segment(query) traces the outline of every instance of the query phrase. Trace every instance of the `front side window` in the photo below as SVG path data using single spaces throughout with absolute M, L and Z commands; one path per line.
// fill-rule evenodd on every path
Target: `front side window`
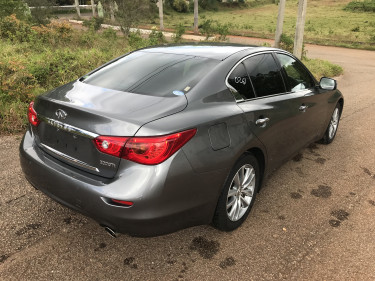
M 252 84 L 254 88 L 256 97 L 262 97 L 266 96 L 273 95 L 285 92 L 284 84 L 282 78 L 279 68 L 271 54 L 263 54 L 259 55 L 253 56 L 247 59 L 243 62 L 246 68 L 247 72 L 250 77 Z
M 235 96 L 236 100 L 248 99 L 253 98 L 255 97 L 247 72 L 242 62 L 233 70 L 228 78 L 228 82 L 231 87 L 235 89 L 235 91 L 232 91 Z
M 278 53 L 276 55 L 287 76 L 287 81 L 288 87 L 290 92 L 295 92 L 306 89 L 314 87 L 314 82 L 310 75 L 300 62 L 291 57 L 287 55 Z

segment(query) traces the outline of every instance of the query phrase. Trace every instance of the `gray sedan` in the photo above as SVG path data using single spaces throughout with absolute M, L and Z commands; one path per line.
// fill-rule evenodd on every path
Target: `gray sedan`
M 319 83 L 304 65 L 291 54 L 280 49 L 232 45 L 196 45 L 195 44 L 146 48 L 129 53 L 112 61 L 76 80 L 40 96 L 29 105 L 28 116 L 30 125 L 20 145 L 21 165 L 26 177 L 33 186 L 60 203 L 93 218 L 113 236 L 120 233 L 142 236 L 152 236 L 167 233 L 191 226 L 211 223 L 220 230 L 230 231 L 239 227 L 248 216 L 258 191 L 267 175 L 312 142 L 319 141 L 327 144 L 332 142 L 336 134 L 344 101 L 334 79 L 322 77 Z

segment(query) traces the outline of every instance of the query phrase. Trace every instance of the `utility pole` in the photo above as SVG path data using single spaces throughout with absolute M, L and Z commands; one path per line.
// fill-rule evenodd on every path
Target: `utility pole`
M 284 14 L 285 8 L 285 4 L 286 0 L 280 0 L 279 4 L 278 15 L 276 31 L 275 38 L 275 42 L 274 46 L 277 48 L 281 47 L 280 46 L 281 37 L 283 29 Z
M 91 4 L 93 17 L 97 16 L 96 15 L 95 8 L 95 4 L 94 0 L 91 0 Z
M 75 0 L 75 5 L 78 17 L 81 17 L 80 9 L 78 0 Z
M 159 10 L 160 28 L 161 32 L 162 31 L 164 30 L 163 17 L 163 0 L 159 0 L 158 2 Z
M 303 38 L 304 32 L 305 19 L 306 15 L 307 4 L 307 0 L 299 0 L 298 11 L 297 21 L 296 26 L 296 30 L 294 44 L 294 48 L 293 53 L 297 58 L 301 59 L 302 57 Z
M 198 0 L 194 0 L 194 34 L 196 34 L 197 36 L 198 32 Z

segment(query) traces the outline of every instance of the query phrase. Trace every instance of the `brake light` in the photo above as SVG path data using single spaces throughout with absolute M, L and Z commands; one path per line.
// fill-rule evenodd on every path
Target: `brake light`
M 98 150 L 102 152 L 113 156 L 120 157 L 122 151 L 125 144 L 128 139 L 127 137 L 118 137 L 104 136 L 100 136 L 96 138 L 95 137 L 94 142 Z
M 126 201 L 114 199 L 111 199 L 112 202 L 122 205 L 126 206 L 130 206 L 129 207 L 133 205 L 134 203 L 130 201 Z
M 40 121 L 37 117 L 37 115 L 36 110 L 35 112 L 33 105 L 34 107 L 34 103 L 33 101 L 29 104 L 28 111 L 28 117 L 29 123 L 33 126 L 37 127 L 39 125 Z
M 158 137 L 131 137 L 133 138 L 123 137 L 99 136 L 93 140 L 95 145 L 100 152 L 119 157 L 142 164 L 149 165 L 153 165 L 160 164 L 171 156 L 192 138 L 196 133 L 196 129 L 192 129 L 186 131 Z
M 136 137 L 130 138 L 126 144 L 122 153 L 122 158 L 142 164 L 149 165 L 155 165 L 161 163 L 167 159 L 175 153 L 179 149 L 191 139 L 196 133 L 196 129 L 193 129 L 169 135 L 157 137 Z

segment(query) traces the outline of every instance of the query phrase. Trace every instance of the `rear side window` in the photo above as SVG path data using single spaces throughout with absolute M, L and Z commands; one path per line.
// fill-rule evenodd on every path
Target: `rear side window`
M 254 88 L 256 97 L 262 97 L 281 93 L 285 92 L 285 88 L 279 68 L 271 54 L 263 54 L 259 55 L 253 56 L 247 59 L 243 62 L 250 77 L 252 84 Z
M 228 78 L 228 84 L 236 91 L 232 91 L 235 96 L 236 100 L 255 98 L 254 92 L 247 73 L 243 63 L 241 63 L 233 70 Z
M 287 76 L 287 82 L 289 91 L 294 92 L 301 90 L 310 88 L 314 86 L 314 82 L 306 69 L 304 68 L 302 64 L 293 58 L 287 55 L 281 54 L 276 54 L 277 57 L 281 65 L 284 69 Z
M 164 96 L 172 94 L 178 95 L 187 93 L 192 88 L 208 73 L 220 62 L 220 61 L 211 59 L 199 57 L 194 57 L 176 63 L 167 67 L 131 90 L 131 92 L 150 95 Z

